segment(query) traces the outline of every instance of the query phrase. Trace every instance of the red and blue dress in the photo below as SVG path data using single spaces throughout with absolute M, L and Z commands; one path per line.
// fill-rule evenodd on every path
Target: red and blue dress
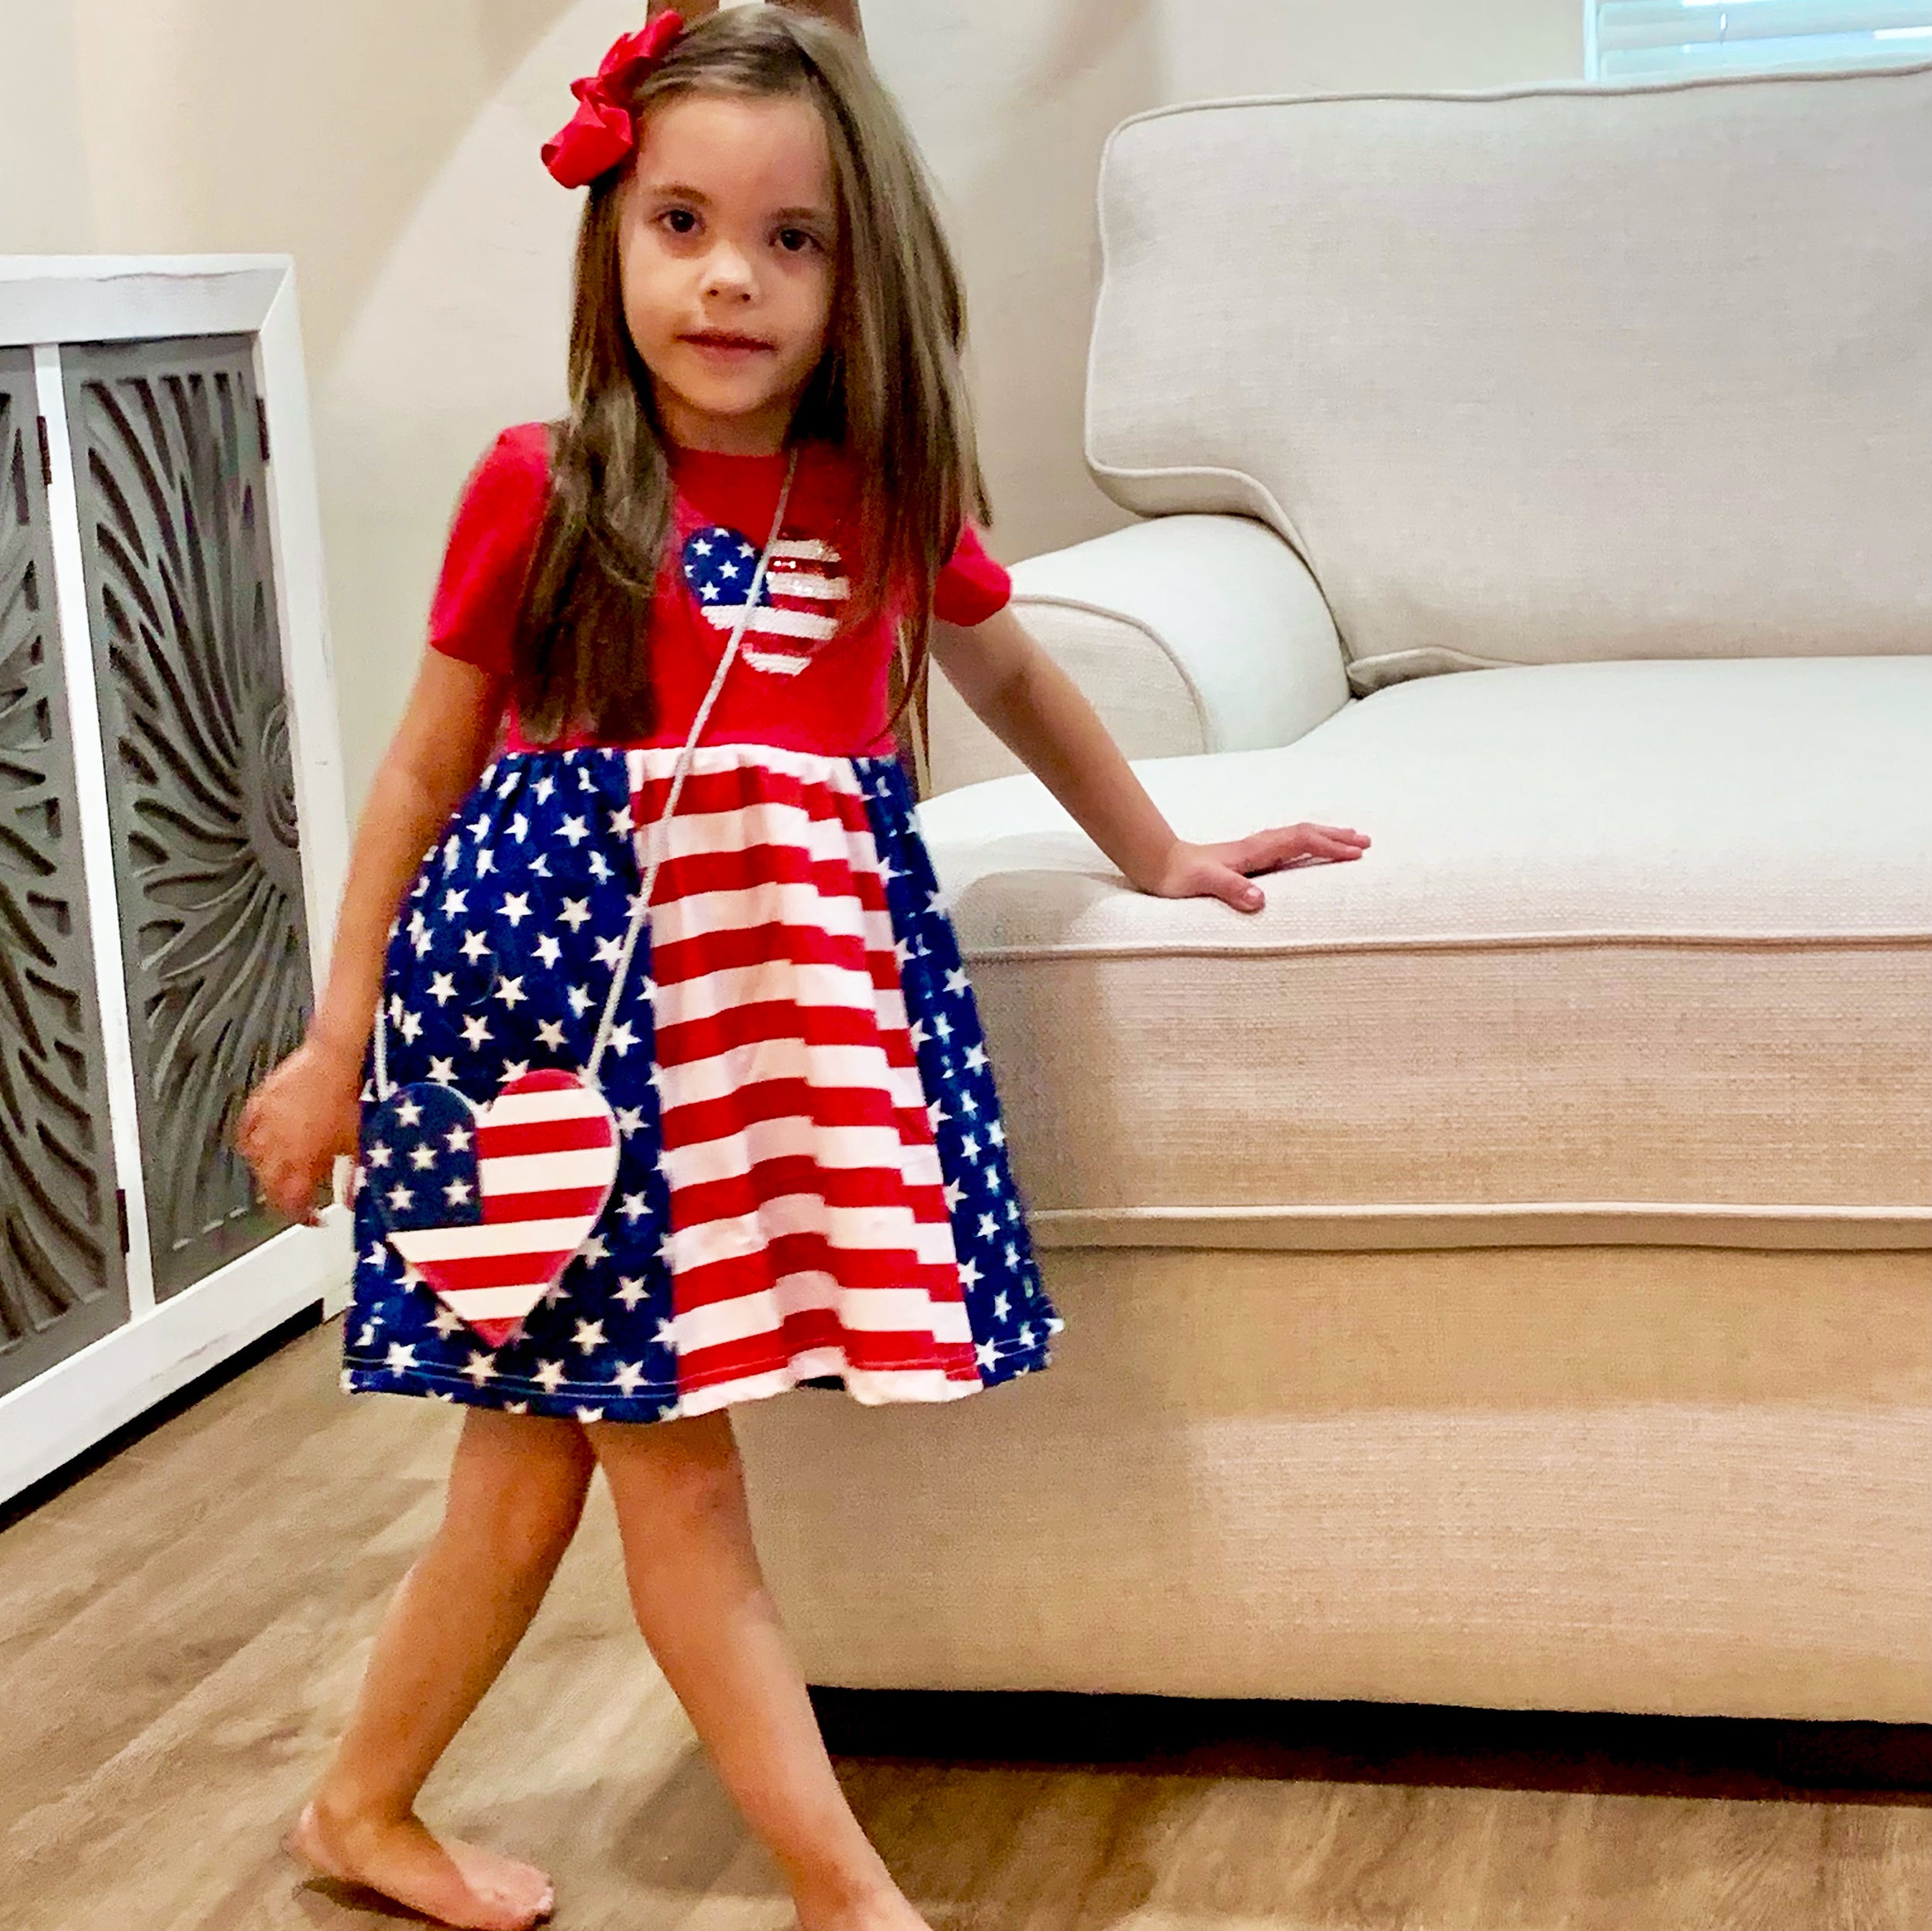
M 840 1386 L 863 1403 L 950 1400 L 1046 1365 L 1058 1322 L 1044 1292 L 1009 1162 L 986 1042 L 887 725 L 892 625 L 840 630 L 855 529 L 851 471 L 836 449 L 805 447 L 764 585 L 667 826 L 657 824 L 686 735 L 735 623 L 783 482 L 787 459 L 675 453 L 675 531 L 650 619 L 657 731 L 647 742 L 529 745 L 515 729 L 424 861 L 390 939 L 382 1000 L 388 1081 L 451 1088 L 480 1108 L 528 1074 L 586 1065 L 640 887 L 644 831 L 654 825 L 664 860 L 597 1077 L 618 1135 L 616 1183 L 590 1234 L 511 1338 L 495 1344 L 438 1297 L 397 1251 L 377 1190 L 394 1177 L 419 1211 L 474 1200 L 481 1156 L 466 1129 L 432 1130 L 433 1106 L 409 1135 L 365 1128 L 344 1385 L 586 1421 L 690 1417 L 803 1384 Z M 531 424 L 501 436 L 474 475 L 457 516 L 431 618 L 431 645 L 500 679 L 508 707 L 515 616 L 549 486 L 547 431 Z M 936 585 L 935 614 L 969 626 L 1003 607 L 1010 586 L 969 528 Z

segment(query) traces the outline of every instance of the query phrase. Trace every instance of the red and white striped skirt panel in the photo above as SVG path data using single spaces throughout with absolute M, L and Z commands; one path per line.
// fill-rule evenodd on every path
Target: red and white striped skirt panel
M 881 867 L 857 776 L 847 758 L 727 745 L 698 749 L 670 824 L 659 825 L 679 753 L 668 748 L 630 752 L 633 820 L 665 854 L 653 900 L 649 952 L 663 1152 L 671 1205 L 669 1251 L 681 1412 L 693 1415 L 822 1377 L 837 1377 L 862 1402 L 952 1400 L 980 1386 L 943 1179 L 910 1030 Z

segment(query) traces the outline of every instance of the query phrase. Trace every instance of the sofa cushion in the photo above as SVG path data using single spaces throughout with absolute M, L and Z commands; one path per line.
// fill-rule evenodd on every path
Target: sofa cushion
M 1330 601 L 1360 691 L 1418 673 L 1498 662 L 1932 652 L 1932 68 L 1628 90 L 1546 89 L 1494 96 L 1233 102 L 1168 110 L 1127 123 L 1109 144 L 1100 190 L 1105 265 L 1089 373 L 1088 454 L 1104 487 L 1137 511 L 1235 511 L 1268 520 L 1302 552 Z
M 1405 684 L 1358 701 L 1285 748 L 1146 762 L 1137 769 L 1182 835 L 1210 840 L 1302 819 L 1359 826 L 1375 841 L 1363 860 L 1277 876 L 1261 915 L 1134 894 L 1032 778 L 1001 779 L 929 800 L 922 814 L 984 1011 L 1020 1176 L 1047 1240 L 1346 1246 L 1659 1239 L 1748 1245 L 1932 1244 L 1932 658 L 1866 657 L 1523 667 Z

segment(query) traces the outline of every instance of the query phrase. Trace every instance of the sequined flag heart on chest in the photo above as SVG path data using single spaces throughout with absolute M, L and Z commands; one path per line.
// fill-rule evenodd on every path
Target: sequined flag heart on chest
M 748 538 L 725 525 L 710 525 L 694 531 L 682 545 L 682 567 L 688 586 L 709 623 L 728 632 L 742 619 L 745 625 L 743 660 L 753 668 L 779 675 L 796 675 L 809 663 L 813 648 L 837 634 L 840 606 L 850 593 L 838 549 L 816 538 L 781 539 L 773 545 L 766 575 L 755 602 L 746 602 L 759 553 Z
M 617 1126 L 607 1102 L 596 1088 L 569 1071 L 547 1070 L 522 1075 L 480 1108 L 452 1088 L 422 1083 L 399 1088 L 367 1115 L 361 1146 L 364 1178 L 396 1251 L 454 1312 L 494 1348 L 512 1338 L 589 1235 L 610 1195 L 620 1157 Z

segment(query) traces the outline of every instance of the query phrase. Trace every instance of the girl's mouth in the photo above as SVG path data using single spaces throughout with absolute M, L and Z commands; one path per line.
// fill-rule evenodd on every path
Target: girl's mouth
M 762 338 L 722 331 L 705 331 L 684 334 L 679 339 L 708 358 L 728 361 L 741 361 L 757 355 L 771 352 L 774 345 Z

